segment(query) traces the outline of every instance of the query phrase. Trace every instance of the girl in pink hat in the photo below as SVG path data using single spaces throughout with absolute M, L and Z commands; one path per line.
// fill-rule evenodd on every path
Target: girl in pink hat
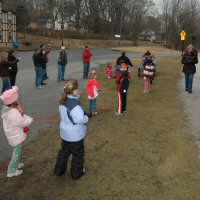
M 7 172 L 7 177 L 10 177 L 17 176 L 23 173 L 23 172 L 24 171 L 20 169 L 24 166 L 24 164 L 19 162 L 20 160 L 21 155 L 22 151 L 22 144 L 25 140 L 26 138 L 26 134 L 28 131 L 28 126 L 33 122 L 32 118 L 24 114 L 22 105 L 18 103 L 17 104 L 18 98 L 18 87 L 13 85 L 12 89 L 10 89 L 4 92 L 0 97 L 0 98 L 3 102 L 4 105 L 3 105 L 1 117 L 3 121 L 3 125 L 4 131 L 5 134 L 9 144 L 13 147 L 13 151 L 12 156 Z

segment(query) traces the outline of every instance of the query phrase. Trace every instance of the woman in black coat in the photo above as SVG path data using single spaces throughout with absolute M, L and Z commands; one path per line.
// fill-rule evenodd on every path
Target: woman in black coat
M 196 72 L 196 66 L 194 65 L 198 63 L 198 59 L 197 55 L 193 49 L 193 46 L 191 45 L 189 45 L 186 50 L 186 51 L 183 56 L 181 62 L 183 64 L 184 64 L 182 72 L 185 74 L 185 90 L 189 92 L 187 93 L 192 93 L 193 79 L 194 75 Z
M 4 53 L 1 53 L 0 64 L 0 76 L 2 80 L 2 93 L 7 90 L 11 88 L 10 77 L 10 68 L 11 68 L 20 60 L 16 59 L 15 61 L 11 62 L 7 60 L 8 54 L 6 52 L 2 52 Z
M 17 61 L 16 64 L 15 64 L 11 66 L 10 66 L 9 70 L 10 68 L 10 78 L 11 86 L 15 86 L 16 78 L 16 77 L 18 70 Z M 10 62 L 14 62 L 18 59 L 14 56 L 16 56 L 16 51 L 14 50 L 10 50 L 8 53 L 8 61 Z

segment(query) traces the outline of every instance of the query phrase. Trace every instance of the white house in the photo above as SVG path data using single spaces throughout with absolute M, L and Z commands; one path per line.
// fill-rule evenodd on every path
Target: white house
M 55 30 L 61 30 L 61 22 L 63 21 L 59 20 L 56 20 L 55 23 Z M 69 29 L 69 25 L 65 20 L 64 22 L 64 30 L 68 30 Z
M 145 31 L 141 32 L 139 38 L 140 40 L 151 41 L 151 42 L 156 40 L 155 32 L 151 30 L 143 30 Z
M 50 29 L 52 27 L 52 23 L 51 19 L 40 19 L 38 23 L 39 23 L 40 26 Z

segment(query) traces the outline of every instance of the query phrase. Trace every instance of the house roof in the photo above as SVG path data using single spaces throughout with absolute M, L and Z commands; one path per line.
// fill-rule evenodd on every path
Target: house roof
M 155 35 L 155 32 L 151 30 L 145 30 L 141 32 L 140 35 Z

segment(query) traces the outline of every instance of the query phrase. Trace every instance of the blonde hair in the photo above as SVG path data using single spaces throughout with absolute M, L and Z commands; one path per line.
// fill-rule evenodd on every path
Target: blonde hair
M 2 52 L 0 56 L 0 61 L 6 61 L 8 57 L 8 53 L 6 52 Z
M 92 73 L 89 73 L 89 79 L 95 79 L 97 75 Z
M 192 44 L 189 44 L 186 49 L 187 51 L 192 48 L 193 50 L 193 48 Z
M 59 102 L 60 105 L 64 105 L 67 99 L 67 95 L 69 95 L 73 94 L 73 91 L 77 89 L 78 89 L 78 81 L 75 79 L 70 79 L 68 80 L 67 80 L 64 88 L 62 89 L 60 97 Z

